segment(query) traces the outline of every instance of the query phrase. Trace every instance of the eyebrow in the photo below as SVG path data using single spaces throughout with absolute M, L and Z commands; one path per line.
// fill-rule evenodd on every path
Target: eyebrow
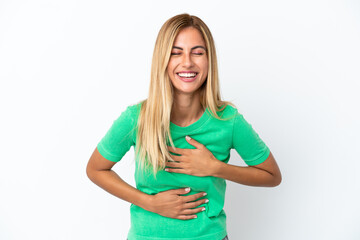
M 197 48 L 203 48 L 206 52 L 206 48 L 200 45 L 198 45 L 191 48 L 191 50 L 193 50 Z M 174 46 L 172 47 L 178 49 L 183 50 L 183 48 L 176 46 Z

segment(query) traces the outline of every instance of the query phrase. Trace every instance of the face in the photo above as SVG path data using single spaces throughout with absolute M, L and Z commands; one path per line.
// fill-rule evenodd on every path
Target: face
M 204 40 L 198 29 L 191 27 L 187 27 L 180 31 L 175 39 L 167 69 L 169 76 L 174 87 L 174 91 L 177 93 L 185 93 L 187 94 L 196 92 L 206 80 L 208 71 L 208 59 Z

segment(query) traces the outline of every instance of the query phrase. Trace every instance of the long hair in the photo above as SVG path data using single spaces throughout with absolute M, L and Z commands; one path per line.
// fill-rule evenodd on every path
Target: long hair
M 230 102 L 221 100 L 218 73 L 217 59 L 214 40 L 210 31 L 206 24 L 198 17 L 184 13 L 175 16 L 169 19 L 164 23 L 159 32 L 156 41 L 153 54 L 151 69 L 151 76 L 148 99 L 141 101 L 141 108 L 138 120 L 138 130 L 135 150 L 142 170 L 148 170 L 152 168 L 155 178 L 158 171 L 164 169 L 166 164 L 166 159 L 172 159 L 167 147 L 170 143 L 174 148 L 174 144 L 170 134 L 170 118 L 173 102 L 173 87 L 170 78 L 167 73 L 167 68 L 174 42 L 177 35 L 181 30 L 187 27 L 194 27 L 201 33 L 206 45 L 207 54 L 209 65 L 207 78 L 199 90 L 200 96 L 200 102 L 203 109 L 209 108 L 211 115 L 220 120 L 227 120 L 219 117 L 217 111 L 222 111 L 227 105 L 236 106 Z

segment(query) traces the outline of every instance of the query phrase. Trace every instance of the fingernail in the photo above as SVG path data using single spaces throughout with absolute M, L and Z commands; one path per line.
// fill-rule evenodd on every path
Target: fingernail
M 205 211 L 205 207 L 201 210 L 204 211 Z
M 186 137 L 186 138 L 189 142 L 191 139 L 191 137 L 187 136 Z
M 186 188 L 185 191 L 190 191 L 190 188 Z
M 206 199 L 205 203 L 208 203 L 209 201 L 209 199 Z
M 195 215 L 194 218 L 197 218 L 197 215 Z
M 167 167 L 165 170 L 166 171 L 168 171 Z
M 208 193 L 203 193 L 203 196 L 206 196 L 207 194 Z

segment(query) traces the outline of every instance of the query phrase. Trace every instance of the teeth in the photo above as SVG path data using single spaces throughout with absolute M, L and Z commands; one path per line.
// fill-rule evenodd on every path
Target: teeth
M 177 74 L 181 77 L 186 77 L 191 78 L 189 77 L 194 77 L 198 74 L 194 73 L 179 73 Z

